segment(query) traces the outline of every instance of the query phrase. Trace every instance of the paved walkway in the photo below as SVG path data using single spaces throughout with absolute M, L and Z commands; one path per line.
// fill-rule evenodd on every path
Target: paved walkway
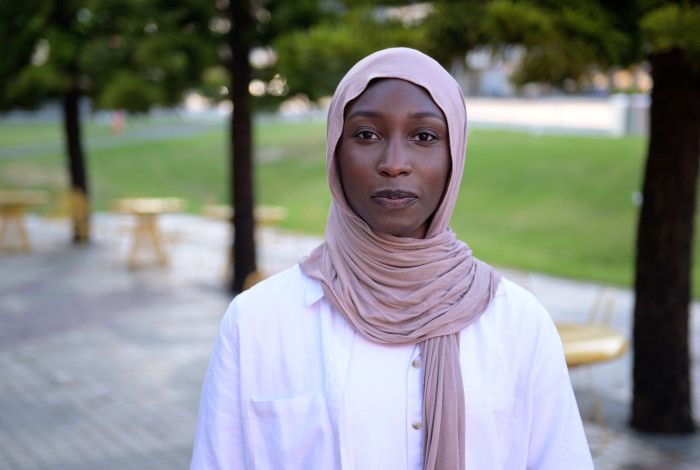
M 163 217 L 163 228 L 171 235 L 172 268 L 165 270 L 153 267 L 135 271 L 126 270 L 129 219 L 98 214 L 95 220 L 95 242 L 86 248 L 69 247 L 66 223 L 30 217 L 29 226 L 36 248 L 34 255 L 0 255 L 0 469 L 42 470 L 55 469 L 172 469 L 188 467 L 199 391 L 220 319 L 230 298 L 222 288 L 223 252 L 229 241 L 226 227 L 220 222 L 182 215 Z M 604 412 L 607 428 L 586 419 L 585 424 L 598 469 L 698 468 L 700 464 L 700 436 L 674 438 L 639 435 L 625 427 L 630 391 L 630 354 L 619 360 L 590 369 Z M 507 275 L 530 286 L 556 319 L 583 321 L 602 291 L 612 311 L 612 325 L 629 334 L 631 299 L 629 291 L 512 272 Z M 319 243 L 318 239 L 269 230 L 261 233 L 260 265 L 272 272 L 289 266 Z M 593 411 L 587 370 L 571 373 L 584 418 Z M 700 344 L 700 309 L 695 305 L 693 319 L 693 345 Z M 700 378 L 696 346 L 694 376 L 697 409 Z
M 173 136 L 183 137 L 223 128 L 225 121 L 221 118 L 217 120 L 207 119 L 189 120 L 185 118 L 179 118 L 168 121 L 139 123 L 135 126 L 118 135 L 107 134 L 103 135 L 91 135 L 86 132 L 84 143 L 87 153 L 100 149 L 107 149 L 131 145 L 136 141 L 144 142 L 169 139 Z M 63 152 L 65 144 L 62 140 L 43 142 L 34 142 L 15 145 L 7 145 L 0 147 L 0 160 L 55 154 Z

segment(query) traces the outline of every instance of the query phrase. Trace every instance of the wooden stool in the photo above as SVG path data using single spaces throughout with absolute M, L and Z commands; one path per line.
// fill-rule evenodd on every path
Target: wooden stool
M 25 223 L 25 212 L 29 206 L 44 204 L 48 200 L 46 194 L 42 191 L 28 191 L 24 190 L 10 191 L 0 191 L 0 249 L 10 251 L 16 251 L 18 248 L 25 253 L 30 254 L 32 250 L 31 245 Z M 14 227 L 19 240 L 19 247 L 14 246 L 7 241 L 10 227 Z
M 176 198 L 128 198 L 114 201 L 112 206 L 118 212 L 135 216 L 135 222 L 132 232 L 132 243 L 127 263 L 130 270 L 139 267 L 139 259 L 147 246 L 150 246 L 156 256 L 156 260 L 161 267 L 169 266 L 169 258 L 166 251 L 163 237 L 158 225 L 158 217 L 164 213 L 180 211 L 183 205 L 183 200 Z

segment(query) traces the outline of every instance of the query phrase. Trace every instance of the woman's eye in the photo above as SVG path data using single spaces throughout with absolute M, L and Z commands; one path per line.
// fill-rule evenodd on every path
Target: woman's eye
M 417 140 L 423 142 L 428 142 L 437 139 L 437 138 L 438 137 L 431 133 L 427 132 L 420 132 L 415 135 L 415 140 Z
M 366 130 L 362 130 L 355 133 L 355 137 L 357 137 L 363 140 L 374 140 L 378 139 L 378 136 L 374 133 L 370 131 Z

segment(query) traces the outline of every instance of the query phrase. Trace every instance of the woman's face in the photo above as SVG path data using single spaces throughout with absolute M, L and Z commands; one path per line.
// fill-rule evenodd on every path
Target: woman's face
M 440 203 L 450 171 L 451 164 L 447 122 L 441 110 L 423 88 L 401 79 L 383 79 L 373 83 L 346 108 L 343 130 L 337 148 L 337 161 L 345 196 L 352 209 L 364 220 L 375 233 L 388 234 L 401 237 L 424 238 L 432 215 Z

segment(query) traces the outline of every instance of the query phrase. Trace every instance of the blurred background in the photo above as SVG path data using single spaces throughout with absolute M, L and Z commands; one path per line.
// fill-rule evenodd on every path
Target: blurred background
M 199 391 L 220 319 L 233 294 L 295 263 L 322 240 L 330 197 L 325 178 L 325 113 L 336 84 L 355 62 L 377 49 L 395 46 L 415 47 L 438 59 L 460 83 L 466 96 L 469 136 L 465 177 L 451 227 L 477 254 L 535 293 L 559 326 L 597 468 L 697 468 L 700 464 L 700 443 L 696 434 L 698 365 L 700 276 L 695 234 L 700 121 L 700 8 L 683 1 L 575 2 L 528 1 L 190 0 L 176 3 L 156 0 L 28 0 L 0 4 L 0 242 L 0 469 L 183 468 L 188 465 Z

